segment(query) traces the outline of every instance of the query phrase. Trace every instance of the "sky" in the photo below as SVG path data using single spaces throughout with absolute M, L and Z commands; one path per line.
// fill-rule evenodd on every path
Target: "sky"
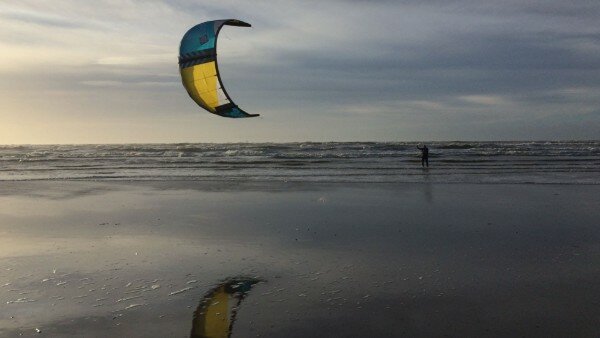
M 0 0 L 0 144 L 216 142 L 359 141 L 498 140 L 544 140 L 599 139 L 600 127 L 600 2 L 583 0 L 564 1 L 406 0 L 253 1 L 235 0 L 204 1 L 182 0 L 95 0 L 12 1 Z M 186 31 L 202 21 L 235 18 L 251 23 L 253 28 L 225 27 L 219 36 L 218 59 L 222 80 L 233 101 L 247 112 L 262 114 L 258 118 L 228 119 L 205 112 L 189 98 L 181 83 L 177 62 L 179 42 Z

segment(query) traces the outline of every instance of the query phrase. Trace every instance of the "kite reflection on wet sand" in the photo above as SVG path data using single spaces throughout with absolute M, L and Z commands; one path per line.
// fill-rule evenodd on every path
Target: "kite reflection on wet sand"
M 242 301 L 250 290 L 252 286 L 261 281 L 255 278 L 238 277 L 228 279 L 209 291 L 202 299 L 194 314 L 193 324 L 191 334 L 191 338 L 226 338 L 231 336 L 233 326 L 237 312 Z

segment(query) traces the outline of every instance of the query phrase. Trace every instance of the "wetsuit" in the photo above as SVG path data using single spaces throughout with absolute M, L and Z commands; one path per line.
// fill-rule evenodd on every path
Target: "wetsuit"
M 417 147 L 420 151 L 421 149 L 422 154 L 421 158 L 422 160 L 421 162 L 423 167 L 427 166 L 428 168 L 428 151 L 429 151 L 427 147 L 425 145 L 423 148 Z

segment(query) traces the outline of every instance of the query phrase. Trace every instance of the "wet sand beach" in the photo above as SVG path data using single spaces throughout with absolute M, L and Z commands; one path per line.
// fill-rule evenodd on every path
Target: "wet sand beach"
M 230 183 L 186 181 L 137 182 L 37 181 L 0 183 L 0 337 L 190 337 L 194 318 L 204 296 L 232 277 L 258 279 L 238 305 L 231 337 L 273 337 L 590 336 L 597 336 L 600 307 L 600 185 L 469 184 L 410 184 Z

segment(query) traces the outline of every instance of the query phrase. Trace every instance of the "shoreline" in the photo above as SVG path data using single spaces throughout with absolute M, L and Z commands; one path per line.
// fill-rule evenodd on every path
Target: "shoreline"
M 431 167 L 423 169 L 420 164 L 420 153 L 415 144 L 395 143 L 326 143 L 304 144 L 241 144 L 234 147 L 224 144 L 151 145 L 37 146 L 10 148 L 0 148 L 0 181 L 27 180 L 104 180 L 108 181 L 149 180 L 184 180 L 244 182 L 251 181 L 338 182 L 344 184 L 365 183 L 427 183 L 565 183 L 600 184 L 600 141 L 591 141 L 587 143 L 562 142 L 554 143 L 483 143 L 461 144 L 443 142 L 429 144 Z

